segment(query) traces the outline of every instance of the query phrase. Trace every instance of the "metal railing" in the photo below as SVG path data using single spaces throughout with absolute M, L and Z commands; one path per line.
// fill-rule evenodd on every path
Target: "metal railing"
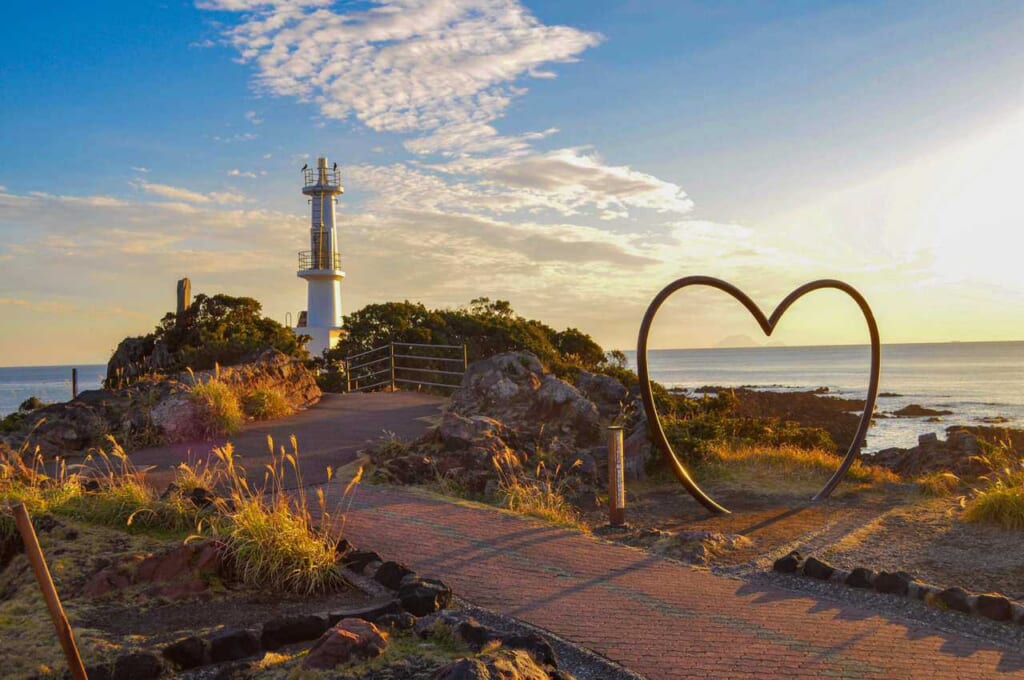
M 304 188 L 316 187 L 321 185 L 330 186 L 341 186 L 341 175 L 340 170 L 313 168 L 303 169 L 304 179 Z
M 298 265 L 300 270 L 327 269 L 331 269 L 336 270 L 341 268 L 341 261 L 340 254 L 336 252 L 333 253 L 308 251 L 300 251 L 298 254 Z
M 343 360 L 346 379 L 346 391 L 351 392 L 385 388 L 396 389 L 401 385 L 454 389 L 460 385 L 468 364 L 466 345 L 453 345 L 410 343 L 390 343 L 364 352 L 352 355 Z

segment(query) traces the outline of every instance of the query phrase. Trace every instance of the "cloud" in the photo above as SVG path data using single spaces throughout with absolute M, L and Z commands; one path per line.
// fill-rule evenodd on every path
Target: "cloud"
M 255 111 L 248 111 L 245 113 L 245 117 L 252 125 L 260 125 L 265 121 L 259 117 Z
M 142 167 L 132 166 L 131 169 L 137 172 L 144 173 L 149 173 L 151 169 L 144 167 Z
M 179 201 L 202 204 L 215 203 L 237 203 L 246 201 L 245 195 L 232 192 L 211 192 L 206 194 L 175 186 L 140 181 L 130 183 L 135 187 L 147 193 Z
M 212 139 L 219 142 L 226 143 L 230 143 L 251 141 L 259 138 L 259 135 L 252 133 L 238 133 L 228 136 L 213 136 Z
M 253 172 L 249 171 L 242 171 L 238 169 L 232 169 L 227 172 L 228 176 L 236 177 L 249 178 L 256 178 L 257 174 Z
M 227 32 L 226 39 L 239 50 L 242 60 L 256 65 L 256 88 L 270 94 L 296 97 L 317 103 L 324 118 L 345 119 L 351 115 L 373 130 L 396 132 L 433 130 L 449 125 L 492 121 L 501 116 L 512 97 L 524 92 L 511 84 L 522 77 L 550 77 L 552 72 L 539 70 L 540 65 L 571 61 L 603 39 L 597 34 L 569 27 L 544 25 L 516 0 L 377 0 L 367 10 L 342 13 L 327 8 L 328 2 L 258 2 L 247 0 L 219 0 L 198 3 L 202 9 L 245 12 L 242 22 Z

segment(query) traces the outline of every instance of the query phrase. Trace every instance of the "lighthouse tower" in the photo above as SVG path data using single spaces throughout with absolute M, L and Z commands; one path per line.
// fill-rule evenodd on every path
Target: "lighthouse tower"
M 299 252 L 299 269 L 297 276 L 306 280 L 308 285 L 307 311 L 300 315 L 296 332 L 311 336 L 312 340 L 307 347 L 313 356 L 318 356 L 326 349 L 332 348 L 343 335 L 342 324 L 341 283 L 346 274 L 340 269 L 335 216 L 335 196 L 344 193 L 336 163 L 330 168 L 326 157 L 319 157 L 316 168 L 303 167 L 304 181 L 302 193 L 310 197 L 311 213 L 310 250 Z

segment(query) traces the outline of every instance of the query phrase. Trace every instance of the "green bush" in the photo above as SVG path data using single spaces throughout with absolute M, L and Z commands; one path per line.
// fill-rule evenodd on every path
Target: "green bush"
M 283 417 L 291 414 L 293 410 L 285 394 L 281 389 L 273 387 L 261 387 L 255 389 L 248 394 L 243 401 L 245 412 L 251 417 L 257 420 L 265 420 Z
M 237 434 L 244 422 L 245 418 L 239 397 L 230 386 L 216 378 L 212 378 L 205 382 L 198 382 L 192 386 L 191 391 L 192 398 L 200 405 L 202 414 L 201 431 L 205 437 Z

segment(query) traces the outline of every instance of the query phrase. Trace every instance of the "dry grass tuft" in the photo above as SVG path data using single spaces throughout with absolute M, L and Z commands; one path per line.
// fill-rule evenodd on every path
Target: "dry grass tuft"
M 973 490 L 972 496 L 964 501 L 964 518 L 969 521 L 994 524 L 1007 529 L 1018 530 L 1024 529 L 1024 460 L 1019 460 L 1014 463 L 981 478 L 983 486 Z
M 841 457 L 821 449 L 807 449 L 789 445 L 778 446 L 748 445 L 733 446 L 724 444 L 715 444 L 710 447 L 708 454 L 701 464 L 703 471 L 713 477 L 730 480 L 765 484 L 768 489 L 773 490 L 821 485 L 835 472 L 841 462 Z M 847 472 L 846 481 L 868 486 L 899 482 L 898 476 L 886 469 L 866 464 L 856 459 Z
M 960 488 L 961 478 L 950 472 L 939 471 L 920 476 L 916 479 L 915 483 L 919 491 L 926 495 L 936 497 L 943 497 L 950 496 Z
M 279 418 L 290 415 L 294 412 L 284 392 L 279 387 L 265 386 L 252 390 L 243 400 L 244 409 L 247 414 L 256 420 L 267 420 Z
M 532 471 L 523 468 L 514 452 L 507 450 L 502 454 L 494 458 L 493 463 L 498 475 L 498 490 L 504 507 L 514 512 L 539 518 L 555 524 L 582 530 L 584 526 L 581 522 L 579 513 L 566 497 L 570 481 L 569 476 L 562 474 L 561 466 L 556 466 L 553 470 L 549 470 L 543 461 L 538 463 Z M 579 466 L 580 462 L 576 461 L 571 468 Z

